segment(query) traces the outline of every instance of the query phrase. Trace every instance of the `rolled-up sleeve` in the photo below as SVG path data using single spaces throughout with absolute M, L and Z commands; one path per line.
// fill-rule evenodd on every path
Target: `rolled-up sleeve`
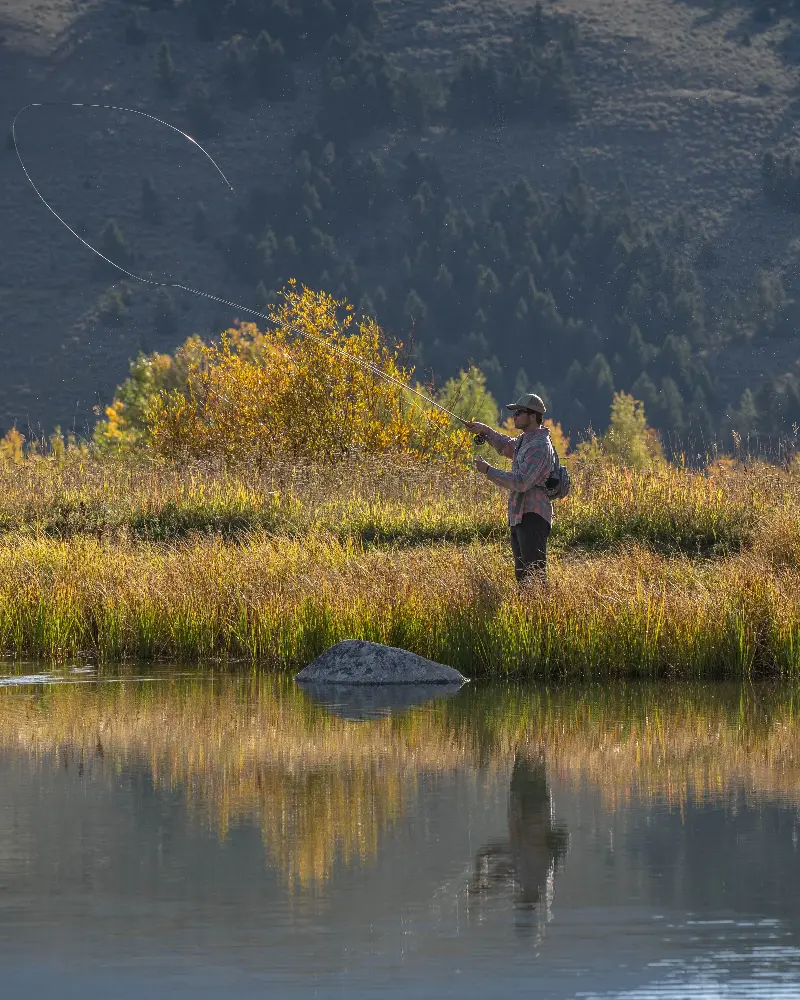
M 514 451 L 517 439 L 509 436 L 498 431 L 489 430 L 485 435 L 487 442 L 499 453 L 505 457 L 514 458 Z
M 523 449 L 519 457 L 519 470 L 515 472 L 505 472 L 492 466 L 488 468 L 486 474 L 488 479 L 495 484 L 508 490 L 523 493 L 544 482 L 551 468 L 551 460 L 549 450 L 546 446 L 545 439 L 542 439 L 542 443 L 536 442 Z

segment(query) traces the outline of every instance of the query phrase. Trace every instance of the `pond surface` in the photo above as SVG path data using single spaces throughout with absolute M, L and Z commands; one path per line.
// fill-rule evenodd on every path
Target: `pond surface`
M 607 685 L 577 689 L 470 685 L 449 697 L 403 706 L 313 700 L 284 679 L 266 676 L 130 674 L 98 679 L 92 673 L 0 670 L 0 997 L 371 997 L 733 998 L 800 997 L 800 730 L 796 693 L 789 688 Z

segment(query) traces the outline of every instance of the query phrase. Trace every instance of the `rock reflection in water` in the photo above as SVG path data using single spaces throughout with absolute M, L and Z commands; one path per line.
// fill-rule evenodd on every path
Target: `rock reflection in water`
M 462 689 L 463 684 L 431 684 L 417 685 L 411 684 L 353 685 L 317 684 L 298 684 L 299 688 L 307 697 L 338 717 L 354 721 L 365 721 L 403 712 L 426 703 L 452 697 Z

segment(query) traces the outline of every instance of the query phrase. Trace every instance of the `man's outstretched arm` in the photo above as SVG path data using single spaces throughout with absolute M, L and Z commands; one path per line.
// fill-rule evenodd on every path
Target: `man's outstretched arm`
M 466 423 L 466 427 L 471 433 L 483 435 L 488 443 L 500 454 L 509 458 L 513 458 L 516 439 L 500 432 L 494 430 L 487 425 L 477 421 L 470 421 Z

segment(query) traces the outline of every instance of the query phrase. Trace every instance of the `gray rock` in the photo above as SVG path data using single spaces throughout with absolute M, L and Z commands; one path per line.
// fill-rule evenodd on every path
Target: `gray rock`
M 462 684 L 468 679 L 455 670 L 402 649 L 360 640 L 344 640 L 329 649 L 298 673 L 295 679 L 299 684 L 351 684 L 355 685 L 400 684 Z
M 307 697 L 331 714 L 348 720 L 365 721 L 402 713 L 414 707 L 452 697 L 463 689 L 463 684 L 333 684 L 303 683 L 301 689 Z

